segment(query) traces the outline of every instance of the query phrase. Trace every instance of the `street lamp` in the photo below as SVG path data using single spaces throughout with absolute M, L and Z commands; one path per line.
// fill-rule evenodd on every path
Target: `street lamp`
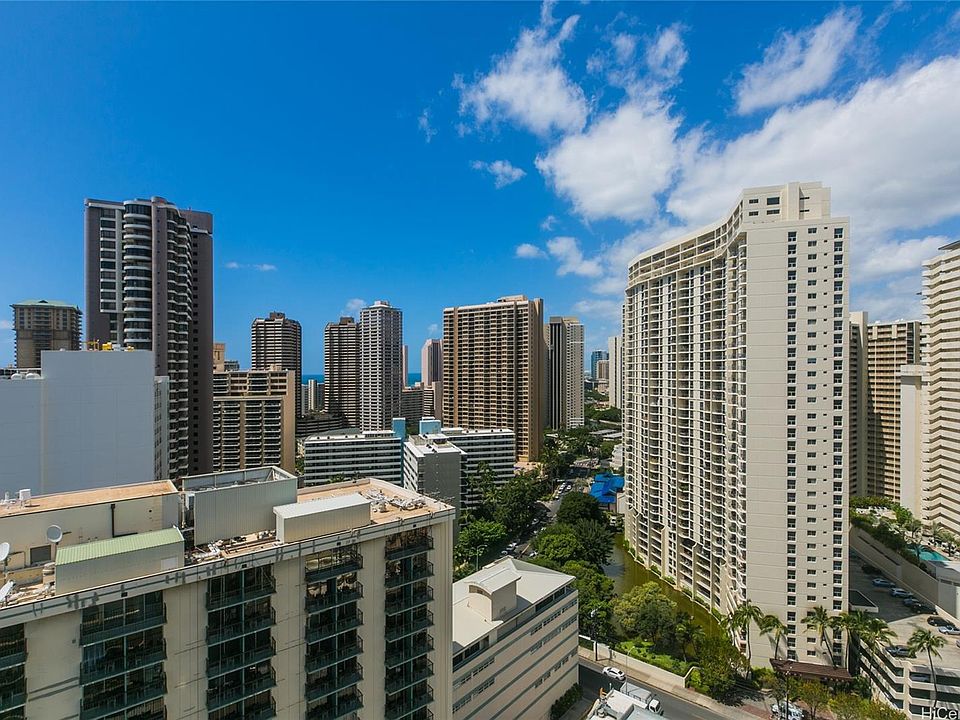
M 475 570 L 478 571 L 479 569 L 479 558 L 481 553 L 486 550 L 486 546 L 481 546 L 476 547 L 475 554 Z
M 598 612 L 598 608 L 595 608 L 590 611 L 589 616 L 591 620 L 595 656 L 594 660 L 598 661 L 598 650 L 597 627 L 596 617 Z

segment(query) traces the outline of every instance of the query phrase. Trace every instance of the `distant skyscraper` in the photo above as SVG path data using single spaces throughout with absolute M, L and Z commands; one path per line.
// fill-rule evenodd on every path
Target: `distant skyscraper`
M 622 380 L 623 372 L 623 363 L 622 340 L 621 336 L 613 336 L 608 339 L 609 373 L 608 396 L 610 407 L 623 408 L 623 384 Z
M 251 368 L 255 370 L 266 370 L 273 367 L 294 371 L 296 387 L 295 400 L 297 418 L 302 414 L 301 401 L 299 388 L 302 382 L 302 335 L 300 322 L 286 317 L 283 312 L 271 312 L 268 318 L 256 318 L 251 325 Z
M 87 199 L 85 205 L 86 297 L 86 336 L 89 341 L 110 342 L 154 352 L 155 376 L 169 378 L 170 472 L 173 477 L 210 471 L 212 463 L 213 265 L 213 216 L 208 213 L 182 209 L 160 197 L 119 202 Z
M 866 496 L 881 496 L 900 502 L 900 415 L 901 367 L 907 365 L 916 365 L 920 360 L 920 321 L 902 321 L 868 324 L 867 312 L 853 312 L 850 317 L 850 424 L 849 463 L 851 492 Z
M 593 380 L 597 380 L 597 363 L 601 360 L 605 360 L 609 358 L 607 351 L 601 350 L 595 350 L 591 352 L 590 367 L 590 378 Z
M 400 416 L 402 381 L 400 376 L 402 365 L 402 312 L 385 301 L 376 301 L 373 305 L 362 309 L 360 315 L 360 424 L 362 430 L 381 430 L 390 428 L 393 418 Z
M 226 360 L 226 344 L 222 342 L 213 342 L 213 368 L 214 372 L 224 372 Z
M 438 339 L 428 339 L 424 344 L 421 351 L 421 365 L 422 381 L 425 385 L 429 385 L 434 382 L 443 380 L 443 363 L 442 340 Z
M 337 323 L 327 323 L 324 335 L 324 376 L 325 408 L 328 413 L 343 415 L 349 427 L 358 428 L 360 424 L 360 327 L 352 317 L 341 317 Z
M 816 606 L 836 615 L 847 609 L 848 382 L 848 287 L 849 219 L 831 216 L 830 190 L 815 182 L 745 189 L 729 213 L 711 225 L 640 254 L 629 266 L 624 313 L 624 444 L 627 508 L 624 534 L 635 557 L 699 601 L 723 614 L 750 600 L 785 624 L 787 659 L 830 664 L 834 655 L 801 620 Z M 754 665 L 774 657 L 774 647 L 750 627 Z M 742 648 L 748 639 L 735 632 Z
M 407 387 L 409 384 L 409 360 L 408 345 L 402 345 L 401 366 L 401 379 L 402 387 Z
M 584 328 L 577 318 L 554 316 L 549 319 L 549 366 L 548 370 L 549 384 L 548 395 L 550 414 L 548 420 L 550 427 L 558 429 L 563 428 L 581 427 L 584 423 Z
M 444 312 L 443 362 L 443 421 L 445 425 L 474 429 L 493 428 L 509 428 L 515 432 L 518 457 L 523 460 L 535 460 L 539 456 L 544 425 L 543 410 L 545 344 L 543 326 L 543 300 L 529 300 L 523 295 L 502 297 L 494 303 L 446 308 Z
M 302 415 L 305 415 L 322 411 L 325 406 L 324 383 L 318 382 L 314 379 L 311 379 L 301 385 L 300 391 L 301 395 L 301 401 Z
M 15 363 L 17 368 L 34 369 L 40 368 L 40 352 L 47 350 L 79 350 L 79 344 L 81 321 L 81 312 L 79 308 L 59 301 L 39 300 L 27 300 L 13 305 L 13 328 L 15 332 Z

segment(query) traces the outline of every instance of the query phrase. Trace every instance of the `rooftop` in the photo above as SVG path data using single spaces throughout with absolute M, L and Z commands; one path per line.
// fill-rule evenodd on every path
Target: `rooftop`
M 65 302 L 56 300 L 34 299 L 30 299 L 15 303 L 10 307 L 27 307 L 31 306 L 50 307 L 73 309 L 79 313 L 80 311 L 79 307 Z
M 453 637 L 455 652 L 472 644 L 521 612 L 573 581 L 573 577 L 547 568 L 511 558 L 504 558 L 453 584 Z M 516 580 L 517 605 L 514 611 L 497 620 L 489 621 L 482 614 L 467 605 L 471 586 L 478 586 L 488 592 L 493 592 L 505 586 Z
M 7 516 L 28 514 L 108 503 L 125 500 L 166 495 L 177 492 L 176 487 L 169 480 L 108 487 L 45 495 L 32 495 L 26 504 L 21 504 L 19 497 L 0 501 L 0 519 Z

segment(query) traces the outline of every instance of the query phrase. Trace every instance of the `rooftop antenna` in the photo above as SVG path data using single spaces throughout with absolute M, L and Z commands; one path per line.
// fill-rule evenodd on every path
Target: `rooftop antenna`
M 58 543 L 59 544 L 63 537 L 63 531 L 59 526 L 54 524 L 48 527 L 46 532 L 46 536 L 48 540 L 54 547 L 52 555 L 55 560 Z

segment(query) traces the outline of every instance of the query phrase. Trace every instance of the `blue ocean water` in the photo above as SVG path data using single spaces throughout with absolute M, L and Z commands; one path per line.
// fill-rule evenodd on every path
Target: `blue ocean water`
M 407 387 L 411 386 L 418 382 L 420 382 L 422 377 L 420 372 L 408 372 Z M 302 382 L 305 383 L 312 379 L 320 383 L 324 382 L 324 378 L 323 374 L 302 374 Z

